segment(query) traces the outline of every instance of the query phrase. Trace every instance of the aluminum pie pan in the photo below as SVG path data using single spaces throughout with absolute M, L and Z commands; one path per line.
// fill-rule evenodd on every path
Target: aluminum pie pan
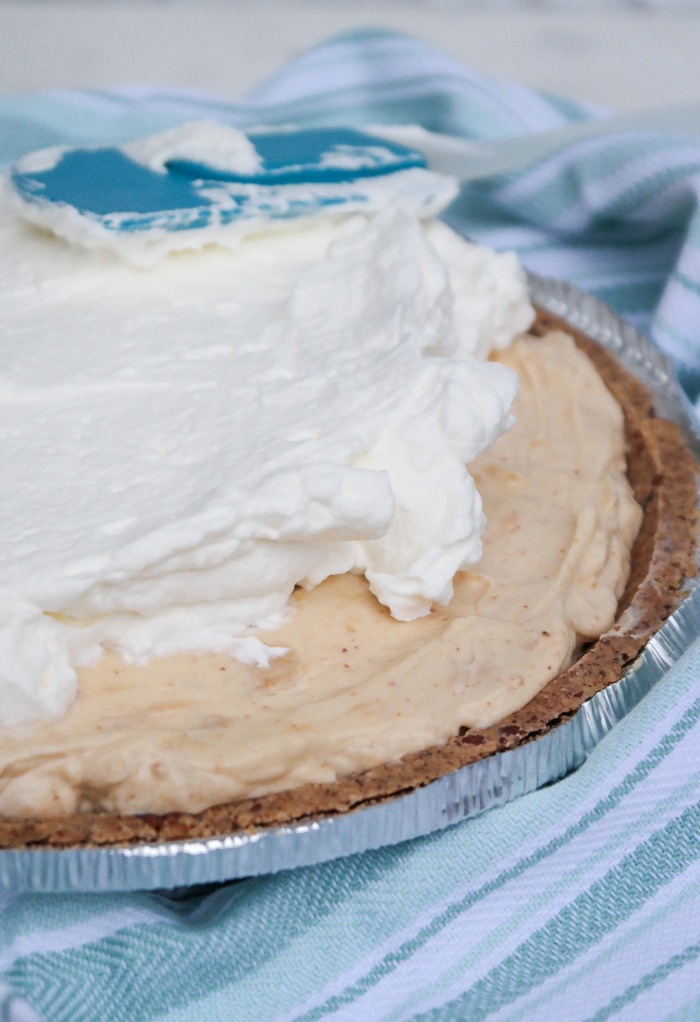
M 700 634 L 700 583 L 690 581 L 686 598 L 646 646 L 625 676 L 587 700 L 570 720 L 535 740 L 463 767 L 409 793 L 345 813 L 202 840 L 96 847 L 0 850 L 0 892 L 107 892 L 179 888 L 271 873 L 322 862 L 430 834 L 558 780 L 582 764 L 605 735 L 635 707 Z M 603 303 L 568 284 L 530 275 L 530 296 L 538 305 L 568 322 L 608 349 L 653 392 L 657 413 L 677 423 L 694 454 L 700 459 L 700 441 L 690 404 L 676 381 L 669 359 Z

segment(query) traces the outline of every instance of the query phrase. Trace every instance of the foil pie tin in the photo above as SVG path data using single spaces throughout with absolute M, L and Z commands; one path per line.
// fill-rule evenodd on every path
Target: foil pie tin
M 603 737 L 643 698 L 700 634 L 700 583 L 691 580 L 685 600 L 648 644 L 624 677 L 589 699 L 569 721 L 534 741 L 464 767 L 410 793 L 347 813 L 210 839 L 113 847 L 0 850 L 0 892 L 97 892 L 173 888 L 213 883 L 309 865 L 426 835 L 500 805 L 557 780 L 582 764 Z M 675 379 L 669 359 L 603 303 L 568 284 L 530 275 L 532 301 L 570 323 L 607 348 L 654 393 L 656 413 L 677 423 L 696 457 L 700 460 L 700 438 L 691 407 Z

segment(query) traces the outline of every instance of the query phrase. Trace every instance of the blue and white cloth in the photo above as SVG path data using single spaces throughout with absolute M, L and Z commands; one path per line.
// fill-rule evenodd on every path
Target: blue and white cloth
M 697 643 L 640 705 L 605 739 L 581 770 L 557 784 L 431 837 L 338 861 L 176 898 L 153 894 L 0 895 L 0 1018 L 52 1022 L 100 1020 L 357 1022 L 513 1022 L 530 1019 L 575 1022 L 690 1022 L 700 1018 L 700 650 Z M 464 188 L 449 217 L 471 237 L 500 249 L 515 248 L 529 269 L 568 280 L 606 300 L 671 354 L 694 401 L 700 393 L 700 108 L 625 118 L 478 76 L 417 40 L 386 33 L 358 33 L 331 41 L 301 57 L 239 104 L 143 88 L 102 93 L 53 93 L 0 100 L 0 162 L 48 144 L 122 141 L 198 117 L 214 117 L 240 126 L 271 123 L 330 124 L 414 123 L 471 141 L 464 149 Z

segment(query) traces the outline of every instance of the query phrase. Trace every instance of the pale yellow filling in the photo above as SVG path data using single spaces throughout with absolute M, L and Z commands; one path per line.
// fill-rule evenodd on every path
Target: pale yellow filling
M 499 358 L 521 377 L 521 394 L 515 405 L 517 425 L 471 466 L 487 517 L 483 557 L 473 570 L 457 575 L 453 602 L 412 623 L 398 623 L 371 595 L 363 578 L 350 575 L 334 577 L 310 592 L 296 591 L 288 624 L 262 638 L 292 650 L 265 672 L 220 655 L 180 656 L 133 667 L 108 654 L 97 667 L 80 671 L 80 694 L 65 717 L 50 724 L 7 730 L 0 744 L 0 815 L 58 815 L 97 809 L 122 812 L 199 811 L 216 803 L 290 788 L 308 781 L 329 781 L 447 740 L 461 725 L 488 726 L 519 708 L 570 663 L 581 640 L 597 637 L 611 625 L 629 572 L 629 554 L 642 517 L 626 479 L 622 413 L 586 357 L 561 333 L 541 340 L 521 339 Z

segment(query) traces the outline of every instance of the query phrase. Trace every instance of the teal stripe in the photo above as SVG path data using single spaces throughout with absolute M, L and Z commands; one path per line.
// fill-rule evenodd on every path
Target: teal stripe
M 486 93 L 482 99 L 490 102 L 487 109 L 481 101 L 477 106 L 472 88 L 458 78 L 445 73 L 400 79 L 393 82 L 374 84 L 370 94 L 355 87 L 338 88 L 313 96 L 276 104 L 268 109 L 263 106 L 256 108 L 256 113 L 264 123 L 283 123 L 290 121 L 308 124 L 335 124 L 341 114 L 343 123 L 357 124 L 378 123 L 404 123 L 407 104 L 411 110 L 411 121 L 437 132 L 486 140 L 502 138 L 514 125 L 504 126 L 498 119 L 507 109 Z
M 690 902 L 697 906 L 700 892 L 700 870 L 694 868 L 683 884 L 676 885 L 672 896 L 642 912 L 632 925 L 625 926 L 593 954 L 587 955 L 581 964 L 565 970 L 548 982 L 546 989 L 539 988 L 526 1004 L 517 1005 L 514 1012 L 507 1012 L 509 1022 L 514 1022 L 520 1014 L 525 1014 L 535 1006 L 540 1019 L 558 1018 L 562 1012 L 554 1006 L 561 1004 L 561 998 L 570 999 L 572 989 L 585 990 L 601 983 L 601 969 L 612 966 L 611 974 L 615 976 L 626 975 L 623 970 L 629 959 L 630 949 L 635 949 L 640 941 L 649 948 L 648 933 L 651 927 L 660 927 L 682 917 L 688 918 Z M 461 987 L 465 987 L 466 968 L 457 966 L 442 976 L 440 985 L 435 984 L 437 994 L 462 978 Z M 697 795 L 699 774 L 687 788 L 693 795 Z M 636 955 L 642 963 L 649 961 L 648 952 L 641 951 Z M 422 995 L 430 1000 L 432 988 L 428 986 L 422 990 Z M 665 948 L 658 937 L 651 946 Z M 610 863 L 610 850 L 606 849 L 602 854 L 607 854 Z M 652 807 L 647 815 L 651 817 L 655 811 Z M 658 960 L 658 953 L 650 965 Z M 696 935 L 691 931 L 690 940 Z M 664 818 L 671 818 L 666 812 Z M 578 891 L 583 889 L 579 883 Z
M 700 249 L 700 212 L 696 209 L 688 225 L 686 240 L 690 248 Z M 696 193 L 700 201 L 700 186 L 696 185 Z
M 141 924 L 63 952 L 30 954 L 18 960 L 2 977 L 33 1005 L 47 1022 L 90 1022 L 103 1016 L 99 1006 L 110 1005 L 111 1018 L 140 1022 L 192 1004 L 254 973 L 346 902 L 351 904 L 364 890 L 394 874 L 400 879 L 417 845 L 407 842 L 397 847 L 234 885 L 190 906 L 179 906 L 162 925 Z M 58 994 L 65 989 L 69 993 L 64 1004 Z M 115 974 L 121 977 L 115 988 Z
M 700 943 L 690 946 L 680 953 L 673 956 L 666 962 L 656 968 L 615 998 L 605 1007 L 592 1016 L 585 1022 L 604 1022 L 636 999 L 640 994 L 652 989 L 655 985 L 683 967 L 687 964 L 696 960 L 700 955 Z
M 400 876 L 417 843 L 409 844 L 259 881 L 250 881 L 222 891 L 190 911 L 182 911 L 183 923 L 173 920 L 170 926 L 141 925 L 64 953 L 28 955 L 8 971 L 7 978 L 50 1022 L 89 1022 L 94 1016 L 91 1005 L 111 1003 L 114 1017 L 136 1022 L 190 1006 L 254 973 L 330 913 L 393 872 Z M 612 810 L 672 752 L 700 718 L 699 699 L 624 780 L 568 831 L 441 914 L 413 940 L 404 943 L 358 982 L 304 1018 L 319 1018 L 356 999 L 404 961 L 459 914 L 558 850 Z M 68 986 L 73 996 L 59 1012 L 55 992 Z M 169 962 L 191 962 L 189 966 L 172 970 Z M 115 992 L 114 971 L 125 974 Z
M 599 286 L 595 288 L 596 296 L 614 308 L 622 315 L 644 313 L 651 313 L 658 303 L 664 288 L 664 279 L 658 279 L 624 284 L 617 284 L 611 287 Z
M 482 1022 L 491 1014 L 515 1002 L 574 961 L 647 903 L 659 890 L 700 858 L 700 810 L 692 807 L 658 831 L 577 899 L 462 995 L 446 1005 L 412 1017 L 411 1022 Z
M 344 990 L 298 1018 L 297 1022 L 314 1022 L 355 1001 L 410 958 L 444 928 L 485 898 L 554 854 L 619 805 L 673 750 L 693 728 L 700 718 L 700 700 L 687 710 L 677 723 L 661 741 L 616 788 L 579 821 L 543 848 L 523 859 L 494 879 L 450 906 L 423 928 L 412 938 L 390 952 L 367 973 Z
M 692 293 L 699 297 L 700 297 L 700 282 L 692 279 L 683 273 L 676 270 L 671 275 L 672 279 Z
M 631 214 L 639 213 L 647 204 L 655 200 L 659 193 L 672 184 L 685 183 L 689 177 L 697 172 L 700 165 L 700 148 L 693 159 L 687 159 L 671 167 L 667 166 L 631 183 L 619 194 L 607 202 L 603 208 L 595 213 L 596 218 L 601 215 L 613 218 L 625 217 Z M 696 202 L 689 187 L 676 194 L 672 203 L 663 214 L 658 216 L 653 223 L 639 223 L 644 236 L 654 235 L 662 225 L 675 227 L 685 225 Z M 662 139 L 659 148 L 667 152 L 670 148 L 668 139 Z M 688 145 L 688 140 L 680 140 L 685 149 Z M 621 164 L 628 162 L 623 158 Z
M 584 193 L 585 187 L 608 181 L 632 161 L 652 155 L 654 147 L 666 156 L 681 145 L 685 151 L 691 143 L 687 138 L 659 133 L 651 140 L 648 133 L 600 136 L 593 141 L 599 143 L 589 152 L 585 151 L 592 140 L 565 143 L 524 171 L 491 179 L 488 183 L 496 208 L 514 213 L 524 221 L 546 228 L 571 239 L 571 244 L 604 243 L 610 239 L 626 243 L 653 240 L 669 230 L 685 230 L 696 201 L 689 187 L 679 192 L 678 199 L 664 213 L 648 221 L 634 216 L 670 184 L 685 182 L 700 167 L 700 147 L 692 159 L 679 157 L 677 163 L 657 171 L 650 170 L 605 200 L 588 200 Z M 572 208 L 581 210 L 582 222 L 571 231 L 559 227 L 560 219 Z M 557 168 L 556 175 L 539 179 L 543 171 L 553 162 Z M 526 188 L 529 177 L 533 177 L 533 188 Z
M 579 103 L 563 97 L 545 92 L 541 93 L 554 108 L 561 113 L 564 118 L 570 123 L 587 122 L 594 118 L 596 119 L 609 116 L 608 112 L 602 108 L 598 107 L 593 104 L 587 104 Z
M 341 91 L 351 99 L 353 107 L 364 108 L 366 118 L 382 88 L 410 90 L 405 94 L 411 101 L 437 91 L 442 93 L 445 105 L 436 130 L 489 140 L 517 136 L 534 130 L 520 112 L 523 87 L 471 73 L 457 62 L 429 45 L 407 36 L 379 29 L 366 32 L 353 31 L 339 36 L 301 56 L 267 83 L 251 93 L 250 99 L 262 108 L 270 103 L 268 95 L 276 97 L 274 104 L 279 110 L 285 102 L 279 99 L 286 83 L 294 83 L 300 74 L 313 75 L 313 91 L 291 102 L 299 105 L 301 114 L 312 104 L 323 104 L 328 96 Z M 571 121 L 588 121 L 595 114 L 591 109 L 571 101 L 556 101 L 544 94 L 527 90 L 541 105 L 542 112 L 564 127 Z M 335 90 L 329 86 L 343 66 L 361 68 L 364 72 L 362 83 Z M 412 69 L 427 62 L 435 69 L 419 75 Z M 406 123 L 406 107 L 395 119 L 395 123 Z M 418 118 L 412 105 L 411 122 L 426 123 Z M 412 66 L 411 72 L 401 71 L 407 60 Z M 366 73 L 371 63 L 372 73 Z
M 564 139 L 558 147 L 554 147 L 540 160 L 518 174 L 506 176 L 496 183 L 495 197 L 499 203 L 512 209 L 517 208 L 521 213 L 536 207 L 538 211 L 549 209 L 557 214 L 576 204 L 584 185 L 596 184 L 609 179 L 630 162 L 649 155 L 651 142 L 650 133 L 646 131 L 600 133 L 573 140 Z M 657 147 L 662 150 L 678 140 L 672 135 L 658 133 Z M 556 175 L 544 173 L 552 163 L 558 168 Z M 527 183 L 531 177 L 534 183 L 530 188 Z
M 666 334 L 670 340 L 681 347 L 687 354 L 691 356 L 695 354 L 693 342 L 688 336 L 680 331 L 663 317 L 658 314 L 654 320 L 654 328 L 655 332 L 661 332 Z M 675 354 L 676 359 L 682 356 L 677 352 Z
M 650 332 L 653 339 L 673 357 L 676 374 L 691 401 L 695 402 L 700 396 L 700 363 L 695 346 L 690 338 L 683 334 L 661 316 L 657 315 L 653 319 Z
M 669 1014 L 659 1018 L 658 1022 L 697 1022 L 700 1018 L 700 994 L 698 994 L 679 1008 L 675 1009 Z

